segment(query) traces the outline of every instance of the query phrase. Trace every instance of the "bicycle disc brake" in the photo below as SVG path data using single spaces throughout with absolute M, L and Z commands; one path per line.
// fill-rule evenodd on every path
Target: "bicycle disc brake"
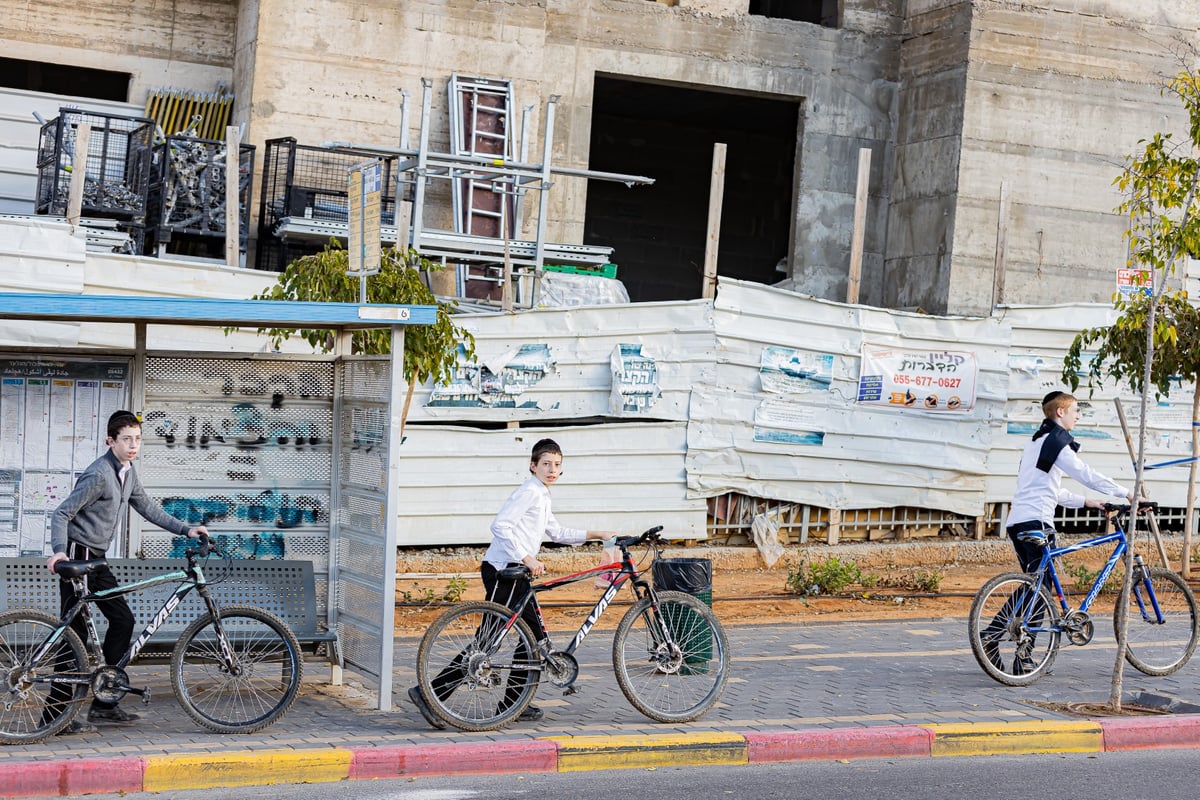
M 93 673 L 91 681 L 91 689 L 95 698 L 105 703 L 115 704 L 123 698 L 128 690 L 128 675 L 124 670 L 113 666 L 106 666 L 98 669 Z
M 1088 644 L 1092 639 L 1094 632 L 1094 623 L 1086 612 L 1077 610 L 1068 613 L 1060 620 L 1060 625 L 1071 644 L 1080 646 Z
M 577 660 L 573 655 L 563 651 L 554 651 L 545 655 L 544 668 L 547 679 L 554 686 L 560 688 L 568 688 L 577 680 L 579 673 L 579 665 Z

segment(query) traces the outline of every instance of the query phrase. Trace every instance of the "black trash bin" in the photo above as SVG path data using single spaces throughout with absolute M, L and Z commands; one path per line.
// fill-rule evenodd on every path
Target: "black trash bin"
M 676 591 L 692 595 L 712 608 L 712 562 L 707 558 L 660 558 L 653 563 L 652 573 L 655 589 L 662 591 Z M 699 674 L 708 672 L 708 663 L 712 658 L 712 631 L 707 622 L 693 610 L 685 608 L 672 608 L 667 614 L 666 623 L 678 642 L 685 647 L 685 664 L 682 674 Z

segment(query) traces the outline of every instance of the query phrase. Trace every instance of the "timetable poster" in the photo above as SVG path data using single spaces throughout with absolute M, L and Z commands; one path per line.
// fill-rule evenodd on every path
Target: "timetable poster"
M 130 363 L 38 358 L 0 359 L 0 557 L 48 555 L 51 513 L 72 489 L 76 476 L 106 449 L 106 421 L 111 414 L 127 405 Z

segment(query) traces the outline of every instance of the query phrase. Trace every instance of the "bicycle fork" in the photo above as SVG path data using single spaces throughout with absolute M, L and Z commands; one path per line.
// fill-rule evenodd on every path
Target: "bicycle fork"
M 1140 554 L 1134 554 L 1134 571 L 1135 578 L 1131 584 L 1131 592 L 1138 606 L 1139 611 L 1144 621 L 1153 624 L 1165 624 L 1165 619 L 1149 578 L 1149 573 Z M 1141 591 L 1143 587 L 1149 600 L 1149 604 L 1153 611 L 1153 617 L 1148 612 L 1146 603 L 1142 596 Z

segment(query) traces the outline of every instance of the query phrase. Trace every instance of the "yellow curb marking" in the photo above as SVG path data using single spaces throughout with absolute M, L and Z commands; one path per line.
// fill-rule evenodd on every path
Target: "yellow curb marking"
M 686 734 L 669 734 L 646 736 L 545 737 L 558 744 L 558 772 L 598 769 L 638 768 L 664 766 L 697 765 L 740 765 L 748 763 L 747 746 L 743 735 L 715 732 L 699 732 Z
M 309 783 L 341 781 L 348 778 L 352 752 L 348 750 L 323 749 L 302 751 L 288 750 L 245 751 L 177 756 L 147 757 L 143 780 L 143 792 L 224 787 L 265 785 L 302 782 Z
M 983 723 L 922 725 L 935 733 L 931 748 L 931 756 L 943 756 L 1077 752 L 1100 752 L 1103 748 L 1101 726 L 1094 722 L 1044 721 L 989 724 Z

